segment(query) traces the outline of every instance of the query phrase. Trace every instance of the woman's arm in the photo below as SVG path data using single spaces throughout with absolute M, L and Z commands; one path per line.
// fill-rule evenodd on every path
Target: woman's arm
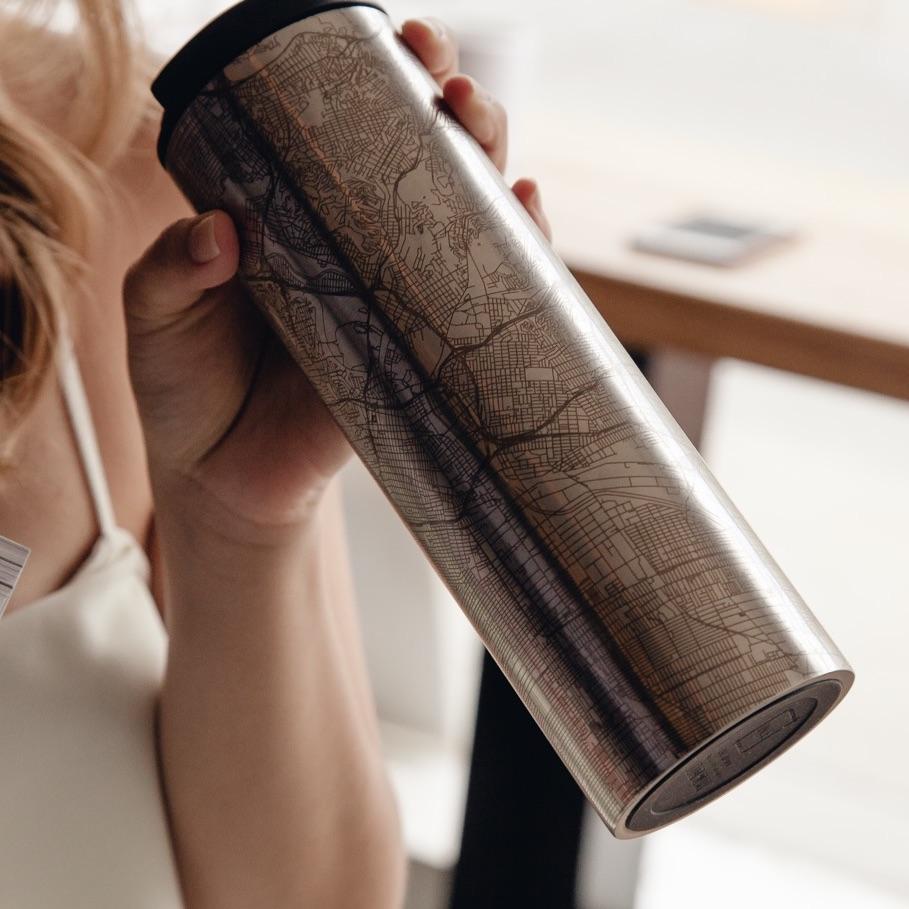
M 212 507 L 204 517 L 197 512 L 188 518 L 184 507 L 159 507 L 158 521 L 165 554 L 170 650 L 160 709 L 162 765 L 187 906 L 224 908 L 260 906 L 395 907 L 403 902 L 404 860 L 397 816 L 385 773 L 359 645 L 341 618 L 351 608 L 337 576 L 344 563 L 343 539 L 337 534 L 339 500 L 333 491 L 325 494 L 306 523 L 291 538 L 254 543 L 225 535 L 218 526 L 233 520 Z M 167 500 L 199 503 L 192 488 Z
M 375 717 L 352 612 L 334 476 L 349 449 L 300 372 L 229 278 L 236 266 L 237 239 L 228 216 L 183 220 L 166 232 L 128 275 L 125 292 L 130 340 L 130 366 L 145 431 L 156 510 L 160 592 L 171 642 L 159 713 L 161 762 L 175 848 L 188 906 L 398 906 L 401 902 L 404 861 L 400 833 L 381 757 Z M 197 262 L 213 239 L 221 249 L 213 260 Z

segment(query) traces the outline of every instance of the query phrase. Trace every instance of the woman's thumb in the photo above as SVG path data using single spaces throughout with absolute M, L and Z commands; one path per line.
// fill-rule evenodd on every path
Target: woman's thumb
M 212 211 L 198 217 L 182 219 L 168 227 L 127 272 L 123 286 L 130 377 L 144 427 L 149 453 L 169 462 L 186 462 L 206 447 L 237 408 L 249 382 L 249 347 L 256 339 L 244 328 L 249 318 L 246 308 L 237 305 L 234 277 L 238 265 L 239 243 L 232 219 L 223 211 Z
M 226 282 L 235 274 L 238 264 L 239 244 L 235 228 L 229 214 L 216 209 L 194 218 L 185 218 L 169 226 L 127 272 L 124 280 L 123 293 L 127 324 L 130 334 L 142 334 L 164 328 L 191 308 L 205 292 Z

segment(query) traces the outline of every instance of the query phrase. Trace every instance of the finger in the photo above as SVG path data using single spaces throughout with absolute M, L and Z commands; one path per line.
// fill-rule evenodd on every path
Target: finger
M 441 84 L 449 76 L 455 73 L 458 67 L 458 48 L 456 38 L 444 23 L 433 17 L 406 20 L 401 27 L 401 35 L 429 72 Z
M 498 169 L 504 171 L 507 158 L 507 115 L 504 107 L 487 92 L 471 77 L 464 74 L 457 74 L 446 80 L 443 85 L 443 97 L 457 118 L 482 146 Z
M 528 178 L 521 178 L 513 185 L 512 190 L 550 243 L 552 242 L 552 232 L 550 223 L 542 208 L 541 198 L 538 184 L 535 180 Z
M 210 289 L 223 284 L 235 274 L 239 258 L 239 242 L 233 222 L 226 212 L 216 210 L 193 218 L 181 219 L 167 228 L 128 271 L 124 279 L 123 294 L 127 318 L 131 328 L 159 327 L 182 315 Z

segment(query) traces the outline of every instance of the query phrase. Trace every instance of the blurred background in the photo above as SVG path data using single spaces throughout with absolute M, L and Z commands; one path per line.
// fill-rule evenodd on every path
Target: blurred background
M 851 661 L 858 679 L 844 705 L 806 739 L 742 786 L 680 823 L 639 841 L 615 842 L 588 808 L 580 811 L 577 830 L 555 844 L 553 866 L 529 857 L 521 838 L 502 837 L 480 863 L 464 832 L 483 652 L 474 633 L 363 470 L 352 464 L 345 477 L 349 526 L 366 645 L 390 769 L 412 861 L 408 909 L 531 905 L 525 898 L 494 896 L 502 867 L 562 876 L 570 866 L 573 895 L 532 904 L 597 909 L 795 905 L 881 909 L 909 906 L 909 779 L 903 771 L 909 743 L 906 716 L 909 676 L 902 671 L 909 617 L 906 577 L 909 529 L 909 3 L 893 0 L 542 0 L 423 0 L 419 3 L 388 1 L 385 6 L 397 24 L 412 15 L 440 16 L 460 35 L 463 65 L 507 105 L 512 126 L 508 178 L 538 176 L 558 251 L 645 371 L 751 524 Z M 705 214 L 727 226 L 707 231 L 707 243 L 749 225 L 776 241 L 741 262 L 721 265 L 686 260 L 694 247 L 671 224 Z M 148 39 L 166 55 L 227 4 L 223 0 L 144 0 Z M 467 830 L 509 809 L 490 790 Z M 462 875 L 490 886 L 468 898 Z

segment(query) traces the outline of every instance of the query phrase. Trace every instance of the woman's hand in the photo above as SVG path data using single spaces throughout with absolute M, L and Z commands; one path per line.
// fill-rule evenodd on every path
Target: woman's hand
M 349 456 L 349 446 L 313 389 L 244 292 L 236 276 L 240 244 L 229 215 L 216 211 L 179 221 L 166 230 L 130 270 L 124 284 L 131 376 L 143 423 L 157 508 L 168 502 L 194 522 L 205 521 L 208 528 L 236 543 L 282 542 L 292 537 L 306 521 L 326 484 Z M 434 19 L 405 21 L 401 35 L 438 81 L 447 104 L 501 170 L 505 165 L 507 146 L 506 114 L 502 107 L 467 75 L 459 74 L 456 42 L 450 32 Z M 512 189 L 548 238 L 549 230 L 534 180 L 522 179 Z
M 458 72 L 458 51 L 456 39 L 447 27 L 437 19 L 430 18 L 405 20 L 401 30 L 402 37 L 416 54 L 441 87 L 443 96 L 454 114 L 484 149 L 498 169 L 504 173 L 507 157 L 507 116 L 504 107 L 469 76 Z M 522 178 L 513 183 L 512 190 L 548 239 L 552 239 L 550 225 L 542 209 L 538 185 L 533 179 Z

